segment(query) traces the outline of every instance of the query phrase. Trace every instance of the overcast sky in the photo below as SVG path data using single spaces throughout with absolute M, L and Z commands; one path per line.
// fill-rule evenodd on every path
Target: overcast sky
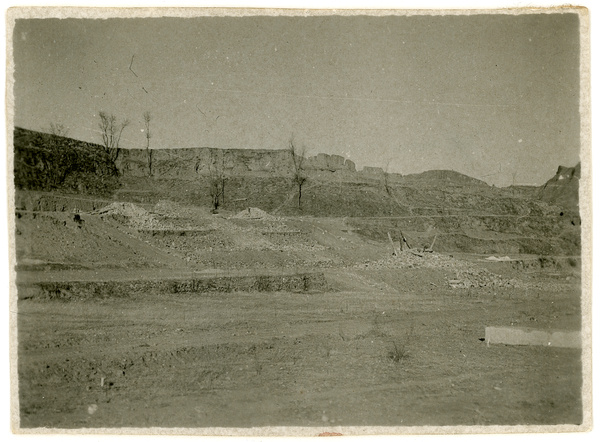
M 559 165 L 574 166 L 579 160 L 579 20 L 576 14 L 533 14 L 529 15 L 296 17 L 240 17 L 109 19 L 66 19 L 17 20 L 13 36 L 15 71 L 15 125 L 42 131 L 52 122 L 65 124 L 71 137 L 99 143 L 98 112 L 102 110 L 132 121 L 123 136 L 122 147 L 141 148 L 145 147 L 142 113 L 151 112 L 151 147 L 285 148 L 291 136 L 313 155 L 320 152 L 342 155 L 354 161 L 359 169 L 366 165 L 381 166 L 406 175 L 432 169 L 452 169 L 497 185 L 541 184 L 551 178 Z

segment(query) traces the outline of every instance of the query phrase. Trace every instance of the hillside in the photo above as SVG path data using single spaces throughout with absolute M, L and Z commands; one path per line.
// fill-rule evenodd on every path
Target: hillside
M 426 171 L 419 174 L 410 174 L 402 177 L 402 182 L 408 182 L 441 186 L 450 185 L 459 185 L 488 186 L 485 182 L 451 170 L 429 170 L 431 171 Z
M 293 196 L 298 191 L 293 179 L 294 167 L 288 150 L 190 148 L 153 150 L 152 174 L 149 170 L 147 152 L 142 149 L 123 149 L 116 163 L 112 164 L 99 145 L 15 127 L 14 136 L 15 170 L 15 186 L 21 190 L 65 191 L 92 195 L 113 196 L 139 202 L 155 202 L 166 197 L 192 204 L 210 204 L 207 188 L 216 170 L 225 180 L 224 206 L 233 210 L 251 205 L 287 213 L 299 212 Z M 559 167 L 557 174 L 542 187 L 498 189 L 472 177 L 451 170 L 435 170 L 406 175 L 386 173 L 380 168 L 366 167 L 358 172 L 352 161 L 336 155 L 319 154 L 303 160 L 303 173 L 306 177 L 301 213 L 317 216 L 342 216 L 479 213 L 492 214 L 531 214 L 554 213 L 553 205 L 566 208 L 577 207 L 580 166 L 573 168 Z
M 15 181 L 17 192 L 15 203 L 18 210 L 71 211 L 87 211 L 96 210 L 117 200 L 151 207 L 163 201 L 209 210 L 213 207 L 214 166 L 220 167 L 219 183 L 222 192 L 218 208 L 221 213 L 234 214 L 253 206 L 277 216 L 332 218 L 355 218 L 347 225 L 368 240 L 386 241 L 388 232 L 396 239 L 404 235 L 420 248 L 435 242 L 438 251 L 484 253 L 578 254 L 580 246 L 580 220 L 576 211 L 579 168 L 559 168 L 557 175 L 542 188 L 496 188 L 481 181 L 453 171 L 437 170 L 409 175 L 387 174 L 377 167 L 356 171 L 354 163 L 340 156 L 321 154 L 306 159 L 300 206 L 298 202 L 298 186 L 294 179 L 294 168 L 288 151 L 234 149 L 224 150 L 205 148 L 155 150 L 151 177 L 148 168 L 146 152 L 142 150 L 123 150 L 115 166 L 104 156 L 101 146 L 15 128 Z
M 31 190 L 56 190 L 81 193 L 93 195 L 111 195 L 119 185 L 117 169 L 99 145 L 80 141 L 70 138 L 43 133 L 15 127 L 14 132 L 14 181 L 16 189 Z
M 555 175 L 543 185 L 539 193 L 539 199 L 553 205 L 557 205 L 569 209 L 577 211 L 579 206 L 579 183 L 581 175 L 581 162 L 574 167 L 559 166 Z

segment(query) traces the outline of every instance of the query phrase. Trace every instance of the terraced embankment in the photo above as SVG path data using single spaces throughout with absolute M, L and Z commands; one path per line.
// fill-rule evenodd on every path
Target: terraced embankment
M 264 292 L 284 291 L 293 292 L 304 292 L 321 291 L 327 289 L 327 283 L 322 272 L 304 273 L 274 274 L 265 273 L 248 275 L 238 274 L 225 274 L 209 276 L 203 276 L 177 277 L 172 274 L 157 279 L 156 275 L 138 279 L 120 279 L 112 275 L 110 280 L 100 280 L 97 274 L 88 276 L 90 280 L 65 280 L 65 274 L 58 274 L 54 277 L 46 272 L 44 275 L 21 275 L 22 282 L 17 285 L 19 299 L 41 299 L 56 300 L 124 298 L 150 293 L 167 293 L 175 295 L 179 293 L 189 293 L 204 294 L 216 292 L 221 293 L 227 293 L 239 291 Z

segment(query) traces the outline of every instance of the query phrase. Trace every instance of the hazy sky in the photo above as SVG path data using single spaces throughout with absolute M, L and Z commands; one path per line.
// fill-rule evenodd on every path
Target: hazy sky
M 65 124 L 73 138 L 100 143 L 97 113 L 101 110 L 132 120 L 121 141 L 124 148 L 145 147 L 142 113 L 151 111 L 152 147 L 285 148 L 291 136 L 312 154 L 322 152 L 343 155 L 358 165 L 389 166 L 390 171 L 406 174 L 432 169 L 452 169 L 497 185 L 520 184 L 541 184 L 551 178 L 559 165 L 573 166 L 579 159 L 579 20 L 576 14 L 535 14 L 531 15 L 295 17 L 231 17 L 112 19 L 21 19 L 16 22 L 13 37 L 15 69 L 15 125 L 42 131 L 52 122 Z

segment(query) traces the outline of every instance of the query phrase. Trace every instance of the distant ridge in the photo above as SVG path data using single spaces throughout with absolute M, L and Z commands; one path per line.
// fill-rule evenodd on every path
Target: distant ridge
M 16 189 L 25 190 L 62 191 L 129 198 L 133 201 L 144 202 L 167 197 L 196 204 L 210 204 L 207 198 L 212 168 L 219 165 L 227 182 L 227 207 L 238 210 L 249 204 L 268 210 L 294 211 L 292 196 L 297 190 L 293 182 L 293 163 L 288 150 L 244 149 L 221 149 L 205 147 L 174 149 L 154 149 L 152 173 L 150 177 L 145 149 L 123 149 L 116 163 L 109 162 L 100 145 L 15 127 L 14 132 L 14 168 Z M 468 211 L 484 212 L 489 214 L 528 213 L 533 209 L 524 207 L 537 201 L 569 211 L 577 211 L 580 164 L 573 167 L 560 166 L 556 174 L 542 187 L 520 186 L 504 189 L 493 187 L 483 181 L 452 170 L 432 170 L 406 175 L 385 172 L 382 168 L 366 166 L 359 171 L 353 162 L 341 156 L 321 153 L 304 159 L 304 172 L 309 184 L 304 188 L 303 213 L 357 216 L 464 213 Z
M 423 181 L 444 181 L 450 183 L 455 183 L 461 185 L 469 184 L 472 185 L 481 185 L 488 186 L 488 184 L 483 181 L 452 170 L 431 170 L 416 174 L 409 174 L 404 176 L 404 179 L 412 181 L 422 180 Z

